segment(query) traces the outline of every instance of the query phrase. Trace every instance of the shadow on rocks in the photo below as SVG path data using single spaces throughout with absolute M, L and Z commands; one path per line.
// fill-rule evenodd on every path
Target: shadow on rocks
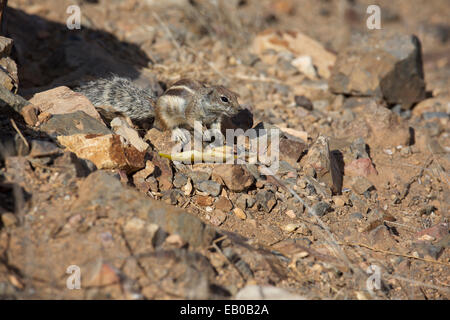
M 112 73 L 135 80 L 140 77 L 139 68 L 148 66 L 151 61 L 147 56 L 137 45 L 118 40 L 113 34 L 100 30 L 96 30 L 83 26 L 78 30 L 69 30 L 65 24 L 50 21 L 36 15 L 30 15 L 18 9 L 8 7 L 5 13 L 6 22 L 4 30 L 6 36 L 12 38 L 14 42 L 12 57 L 18 65 L 19 70 L 20 88 L 19 93 L 26 98 L 37 92 L 63 85 L 71 87 L 76 86 L 80 80 L 86 80 L 106 76 Z

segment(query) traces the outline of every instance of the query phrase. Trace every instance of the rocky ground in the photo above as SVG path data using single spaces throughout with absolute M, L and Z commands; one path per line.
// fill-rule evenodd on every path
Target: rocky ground
M 74 1 L 58 0 L 10 0 L 4 13 L 0 47 L 0 109 L 0 217 L 0 298 L 15 299 L 262 299 L 448 299 L 450 294 L 449 176 L 450 160 L 450 27 L 446 13 L 450 8 L 447 0 L 375 1 L 381 6 L 382 30 L 368 30 L 366 9 L 373 1 L 341 0 L 185 1 L 120 0 L 75 1 L 81 8 L 81 30 L 68 30 L 66 9 Z M 170 135 L 152 128 L 148 133 L 119 119 L 106 124 L 87 98 L 71 90 L 81 82 L 111 73 L 127 77 L 140 86 L 159 94 L 175 80 L 188 77 L 226 86 L 240 95 L 240 102 L 252 113 L 254 128 L 281 128 L 279 169 L 274 177 L 266 174 L 261 164 L 188 164 L 164 157 L 171 146 Z M 81 289 L 67 289 L 70 278 L 71 264 L 81 268 Z

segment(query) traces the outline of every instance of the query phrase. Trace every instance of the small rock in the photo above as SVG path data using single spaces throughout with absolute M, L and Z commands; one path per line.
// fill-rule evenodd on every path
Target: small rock
M 173 185 L 177 188 L 181 188 L 187 184 L 188 179 L 186 175 L 180 172 L 176 172 L 173 181 Z
M 191 179 L 194 184 L 194 185 L 200 183 L 201 181 L 205 181 L 210 179 L 211 175 L 211 172 L 207 170 L 191 170 L 193 171 L 189 171 L 185 172 L 190 179 L 191 177 Z
M 227 212 L 229 212 L 233 207 L 233 206 L 230 200 L 225 197 L 221 196 L 215 203 L 215 208 L 222 211 Z
M 272 191 L 260 190 L 256 195 L 256 202 L 259 208 L 263 209 L 266 212 L 270 212 L 276 204 L 276 199 L 275 195 Z
M 361 158 L 359 159 L 354 160 L 350 163 L 345 165 L 344 167 L 344 171 L 346 176 L 358 176 L 367 177 L 371 175 L 377 175 L 378 173 L 373 165 L 372 161 L 368 158 Z
M 313 169 L 316 173 L 319 181 L 324 183 L 332 189 L 335 194 L 340 194 L 342 189 L 342 175 L 338 161 L 333 153 L 330 152 L 329 143 L 329 139 L 324 136 L 319 136 L 315 143 L 310 149 L 305 157 L 306 159 L 304 166 L 305 170 L 309 168 Z
M 225 116 L 222 118 L 221 127 L 221 131 L 224 136 L 226 136 L 226 130 L 229 129 L 234 129 L 232 130 L 241 129 L 246 130 L 252 128 L 253 124 L 253 114 L 247 108 L 243 108 L 239 113 L 231 117 Z
M 285 213 L 287 216 L 293 219 L 295 219 L 297 217 L 294 211 L 295 210 L 289 209 L 291 210 L 287 210 Z
M 370 129 L 370 133 L 368 138 L 370 145 L 374 144 L 383 147 L 391 146 L 389 147 L 408 146 L 412 142 L 411 131 L 406 121 L 402 120 L 399 116 L 390 110 L 376 103 L 371 103 L 365 108 L 364 118 Z
M 300 225 L 301 224 L 295 223 L 292 223 L 285 225 L 283 228 L 284 231 L 288 232 L 292 232 L 296 230 Z
M 426 240 L 422 238 L 426 236 L 429 237 L 427 241 L 431 241 L 435 240 L 439 241 L 440 240 L 449 234 L 449 227 L 448 223 L 439 223 L 429 228 L 422 230 L 416 234 L 416 237 L 420 240 Z
M 335 205 L 335 206 L 340 208 L 345 206 L 346 202 L 344 197 L 342 196 L 335 196 L 333 197 L 333 201 Z
M 367 179 L 365 177 L 359 176 L 353 178 L 351 186 L 354 191 L 359 194 L 363 194 L 367 191 L 373 188 L 373 184 Z
M 366 214 L 369 208 L 369 204 L 356 194 L 353 192 L 352 191 L 349 197 L 349 198 L 353 206 L 357 208 L 357 210 L 358 210 Z
M 145 168 L 137 172 L 133 175 L 133 180 L 134 184 L 140 191 L 144 193 L 148 192 L 151 188 L 151 183 L 147 181 L 147 178 L 154 172 L 155 168 L 154 164 L 148 160 L 147 159 Z
M 130 126 L 127 121 L 122 118 L 116 117 L 111 121 L 110 125 L 114 132 L 122 137 L 139 151 L 144 153 L 150 146 L 142 140 L 137 131 Z
M 173 235 L 169 235 L 165 240 L 165 241 L 167 244 L 175 246 L 179 248 L 183 247 L 185 244 L 185 242 L 180 235 L 176 234 L 171 234 Z
M 300 142 L 307 142 L 308 140 L 308 133 L 305 131 L 301 131 L 290 128 L 282 127 L 280 127 L 280 129 L 289 140 L 293 140 L 296 141 L 300 140 Z
M 439 259 L 440 255 L 444 252 L 444 247 L 438 244 L 434 245 L 428 242 L 417 242 L 419 243 L 414 243 L 413 246 L 417 251 L 412 254 L 418 257 L 423 257 L 427 258 L 430 257 L 435 260 Z
M 236 199 L 235 204 L 235 205 L 243 210 L 245 210 L 247 207 L 247 200 L 249 196 L 246 194 L 242 194 Z
M 8 212 L 1 214 L 1 220 L 4 226 L 6 227 L 10 227 L 16 225 L 17 225 L 18 221 L 17 217 L 12 213 Z
M 331 207 L 328 203 L 322 201 L 315 204 L 311 207 L 311 209 L 316 215 L 320 217 L 324 216 Z
M 358 212 L 354 213 L 352 213 L 349 218 L 351 220 L 362 220 L 364 218 L 362 214 Z
M 298 106 L 310 111 L 314 110 L 313 109 L 313 105 L 311 101 L 307 98 L 304 96 L 300 96 L 296 95 L 294 98 L 295 100 L 296 106 Z
M 358 137 L 360 138 L 355 139 L 350 146 L 350 149 L 354 158 L 356 159 L 365 158 L 369 158 L 369 156 L 367 152 L 367 147 L 365 142 L 363 138 L 362 137 Z
M 219 195 L 221 190 L 221 185 L 218 183 L 214 181 L 208 180 L 204 181 L 201 181 L 195 184 L 196 189 L 203 192 L 207 193 L 207 194 L 215 197 Z
M 5 57 L 10 56 L 13 45 L 14 40 L 6 37 L 0 36 L 0 57 Z
M 188 196 L 190 195 L 193 189 L 192 184 L 190 179 L 189 179 L 185 186 L 182 189 L 185 195 Z
M 296 165 L 303 153 L 307 148 L 306 144 L 301 142 L 283 138 L 279 139 L 279 160 L 288 162 L 292 166 L 296 166 Z
M 214 198 L 210 196 L 197 195 L 194 197 L 194 201 L 199 205 L 203 207 L 211 206 L 214 202 Z
M 313 188 L 313 192 L 314 191 L 323 198 L 326 199 L 330 198 L 332 195 L 331 189 L 329 187 L 325 186 L 320 183 L 315 179 L 311 177 L 307 176 L 304 176 L 305 180 L 308 182 L 308 186 L 309 188 Z
M 254 182 L 254 178 L 253 176 L 244 165 L 226 164 L 220 164 L 215 166 L 212 173 L 212 178 L 213 180 L 225 185 L 228 189 L 234 192 L 242 192 L 249 188 Z
M 303 55 L 305 56 L 300 56 L 292 61 L 291 64 L 295 67 L 302 73 L 312 80 L 318 79 L 318 75 L 316 70 L 313 64 L 312 58 L 309 56 L 307 56 Z
M 224 211 L 216 209 L 211 216 L 210 221 L 213 225 L 218 226 L 222 225 L 225 221 L 227 217 L 227 215 Z
M 176 205 L 182 199 L 182 195 L 181 191 L 174 189 L 170 189 L 172 190 L 167 190 L 163 192 L 162 200 L 166 203 L 172 205 Z
M 178 143 L 172 140 L 172 135 L 170 131 L 161 131 L 155 128 L 151 128 L 144 137 L 144 140 L 148 141 L 155 147 L 156 151 L 166 154 L 171 154 L 173 150 L 181 151 L 177 149 L 173 149 L 180 143 Z
M 162 157 L 156 152 L 150 152 L 150 161 L 155 165 L 155 171 L 154 176 L 158 181 L 160 190 L 163 191 L 167 190 L 172 189 L 172 183 L 173 173 L 170 160 L 166 158 Z
M 243 210 L 237 207 L 233 209 L 234 216 L 235 214 L 239 219 L 244 220 L 248 217 L 247 216 Z
M 134 217 L 127 221 L 124 227 L 124 230 L 126 233 L 131 232 L 139 232 L 143 230 L 146 224 L 147 223 L 143 220 L 136 217 Z
M 34 106 L 30 104 L 31 105 L 24 106 L 20 112 L 20 113 L 24 119 L 24 120 L 26 124 L 31 126 L 35 126 L 39 120 L 39 119 L 37 115 L 37 107 Z
M 385 225 L 381 225 L 372 230 L 369 234 L 369 238 L 371 242 L 371 245 L 375 247 L 376 249 L 387 250 L 397 245 L 397 243 Z

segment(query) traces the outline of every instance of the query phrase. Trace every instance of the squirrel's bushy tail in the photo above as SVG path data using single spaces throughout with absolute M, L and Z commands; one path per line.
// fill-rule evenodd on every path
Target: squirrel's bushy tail
M 112 76 L 83 83 L 73 91 L 79 92 L 86 96 L 100 112 L 104 118 L 110 121 L 114 116 L 121 115 L 128 116 L 132 121 L 141 123 L 146 122 L 153 122 L 155 115 L 154 108 L 157 97 L 151 90 L 145 90 L 136 86 L 128 79 L 113 75 Z

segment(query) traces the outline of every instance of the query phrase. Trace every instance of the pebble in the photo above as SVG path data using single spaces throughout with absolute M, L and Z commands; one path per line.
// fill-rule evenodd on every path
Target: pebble
M 300 225 L 301 224 L 295 223 L 290 223 L 283 227 L 283 230 L 287 232 L 292 232 L 296 230 Z
M 186 185 L 187 181 L 188 183 L 188 178 L 185 174 L 178 172 L 177 172 L 174 177 L 173 184 L 176 188 L 181 188 Z
M 361 220 L 363 219 L 363 215 L 361 213 L 357 212 L 356 213 L 352 213 L 349 218 L 351 220 Z
M 218 226 L 219 226 L 224 223 L 227 217 L 227 215 L 224 211 L 216 209 L 211 216 L 210 221 L 213 225 Z
M 275 205 L 277 201 L 274 193 L 270 191 L 262 190 L 256 194 L 256 200 L 258 204 L 258 206 L 266 212 L 270 212 Z
M 191 179 L 194 184 L 195 185 L 203 181 L 209 180 L 211 176 L 211 173 L 207 171 L 199 170 L 193 170 L 195 171 L 190 171 L 186 172 L 186 173 L 190 179 L 191 177 Z
M 199 205 L 205 207 L 210 206 L 213 204 L 214 200 L 213 198 L 209 196 L 197 195 L 194 197 L 194 201 Z
M 191 179 L 189 179 L 185 186 L 182 188 L 185 195 L 188 196 L 190 195 L 193 189 L 192 184 L 190 180 Z
M 200 190 L 198 191 L 206 192 L 207 194 L 215 197 L 219 195 L 221 190 L 221 185 L 218 183 L 214 181 L 208 180 L 204 180 L 206 181 L 201 181 L 195 184 L 196 189 Z
M 327 203 L 322 201 L 317 203 L 311 208 L 319 217 L 320 217 L 324 216 L 329 209 L 330 209 L 330 205 Z
M 287 210 L 285 213 L 287 216 L 293 219 L 297 218 L 296 217 L 296 215 L 294 211 L 294 210 Z
M 244 220 L 248 217 L 247 216 L 244 211 L 240 208 L 236 207 L 238 208 L 233 209 L 233 211 L 234 215 L 238 217 L 239 219 Z
M 4 213 L 1 215 L 1 219 L 6 228 L 17 224 L 18 223 L 18 219 L 17 218 L 13 213 L 7 212 L 8 213 Z
M 344 207 L 346 202 L 345 203 L 345 199 L 341 196 L 335 196 L 334 198 L 333 196 L 333 201 L 337 208 L 338 207 Z
M 309 99 L 304 96 L 300 96 L 296 95 L 294 98 L 296 105 L 297 106 L 302 107 L 307 110 L 312 111 L 313 109 L 313 104 Z
M 233 207 L 233 205 L 230 200 L 225 197 L 221 196 L 215 203 L 215 208 L 226 212 L 230 211 Z

